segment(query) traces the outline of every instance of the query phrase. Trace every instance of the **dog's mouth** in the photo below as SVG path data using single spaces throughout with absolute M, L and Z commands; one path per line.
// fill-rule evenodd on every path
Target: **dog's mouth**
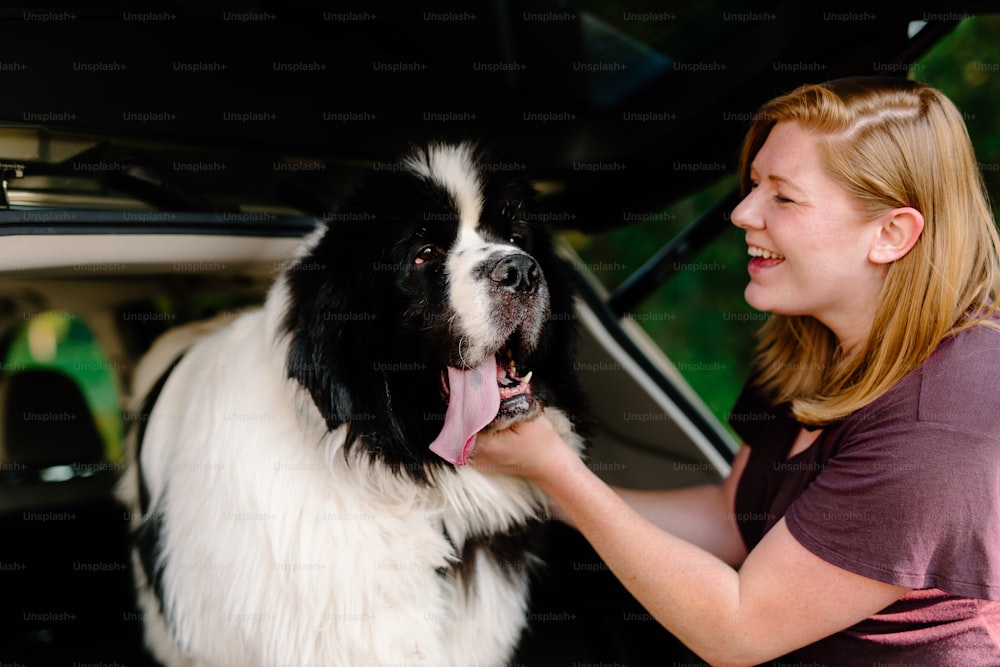
M 449 367 L 441 373 L 441 394 L 448 404 L 442 429 L 430 449 L 446 460 L 457 465 L 464 464 L 472 450 L 477 432 L 503 430 L 518 421 L 533 418 L 541 409 L 532 382 L 533 372 L 526 367 L 526 363 L 518 359 L 513 345 L 505 344 L 492 357 L 488 357 L 476 367 L 467 370 Z
M 532 416 L 538 407 L 531 382 L 533 371 L 527 369 L 525 363 L 517 360 L 511 347 L 506 344 L 494 354 L 496 365 L 496 381 L 499 392 L 500 404 L 496 417 L 483 429 L 488 431 L 501 430 L 515 421 Z M 450 397 L 449 373 L 444 369 L 441 373 L 441 389 L 442 397 L 448 404 Z
M 499 390 L 500 400 L 500 406 L 496 419 L 487 426 L 487 430 L 499 430 L 505 428 L 518 419 L 523 419 L 534 414 L 538 407 L 531 382 L 533 371 L 526 369 L 523 364 L 519 364 L 510 348 L 505 346 L 494 355 L 497 363 L 496 379 Z

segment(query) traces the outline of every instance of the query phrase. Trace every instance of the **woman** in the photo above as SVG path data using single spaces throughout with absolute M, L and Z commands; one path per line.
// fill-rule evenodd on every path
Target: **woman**
M 732 213 L 732 222 L 744 231 L 750 255 L 745 299 L 753 308 L 774 313 L 763 329 L 754 370 L 736 404 L 734 426 L 743 440 L 723 485 L 654 492 L 610 488 L 588 469 L 541 418 L 497 435 L 480 435 L 471 463 L 485 472 L 497 465 L 538 483 L 647 611 L 701 657 L 713 665 L 754 665 L 775 659 L 833 665 L 1000 665 L 1000 319 L 995 301 L 1000 290 L 1000 245 L 962 116 L 940 92 L 919 82 L 860 77 L 804 87 L 763 105 L 746 139 L 740 164 L 744 198 Z

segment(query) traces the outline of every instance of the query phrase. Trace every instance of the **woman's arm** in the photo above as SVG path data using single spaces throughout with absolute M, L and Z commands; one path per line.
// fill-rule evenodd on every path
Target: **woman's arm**
M 639 490 L 611 487 L 630 507 L 656 526 L 708 551 L 731 566 L 739 566 L 745 558 L 747 553 L 735 519 L 735 491 L 751 450 L 743 445 L 734 459 L 728 476 L 721 485 L 702 485 L 678 489 L 660 490 Z
M 595 475 L 553 430 L 546 419 L 540 418 L 500 433 L 479 437 L 471 464 L 485 472 L 496 468 L 533 480 L 553 499 L 622 583 L 659 622 L 705 660 L 715 665 L 755 665 L 782 655 L 863 620 L 905 594 L 907 589 L 872 580 L 836 567 L 811 554 L 793 538 L 781 520 L 746 558 L 739 572 L 712 553 L 653 524 Z

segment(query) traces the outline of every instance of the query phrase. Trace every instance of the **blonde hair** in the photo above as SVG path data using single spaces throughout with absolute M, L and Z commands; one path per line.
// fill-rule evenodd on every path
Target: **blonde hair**
M 834 333 L 813 317 L 772 315 L 761 329 L 755 364 L 757 384 L 775 404 L 790 404 L 793 416 L 803 424 L 826 425 L 845 418 L 871 402 L 924 362 L 945 337 L 984 321 L 997 313 L 996 297 L 1000 291 L 1000 242 L 974 151 L 961 115 L 949 98 L 929 85 L 903 79 L 860 77 L 801 87 L 762 106 L 743 145 L 740 175 L 744 194 L 750 190 L 749 167 L 776 122 L 793 122 L 822 136 L 821 151 L 829 175 L 852 195 L 864 214 L 873 218 L 896 207 L 913 207 L 923 214 L 926 225 L 911 252 L 889 265 L 867 342 L 852 351 L 841 351 Z

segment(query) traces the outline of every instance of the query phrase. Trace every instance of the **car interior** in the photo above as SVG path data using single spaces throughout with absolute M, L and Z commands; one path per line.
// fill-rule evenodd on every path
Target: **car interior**
M 168 3 L 144 10 L 124 2 L 99 9 L 49 3 L 34 9 L 0 7 L 7 61 L 21 66 L 4 78 L 0 106 L 0 494 L 0 661 L 32 665 L 91 663 L 152 664 L 141 645 L 141 619 L 132 600 L 127 513 L 110 495 L 122 467 L 122 436 L 142 418 L 130 405 L 130 371 L 157 335 L 178 324 L 257 305 L 300 242 L 368 170 L 384 165 L 409 143 L 430 138 L 476 138 L 503 146 L 510 169 L 532 176 L 578 287 L 579 369 L 595 422 L 588 463 L 609 483 L 642 488 L 668 488 L 721 481 L 727 475 L 737 441 L 653 338 L 629 315 L 729 226 L 727 214 L 737 200 L 732 176 L 746 119 L 766 99 L 801 82 L 872 72 L 873 62 L 899 74 L 977 9 L 940 16 L 919 5 L 875 12 L 866 20 L 838 20 L 825 10 L 779 1 L 751 11 L 738 2 L 713 3 L 696 16 L 680 3 L 521 3 L 500 0 L 477 7 L 398 8 L 392 3 L 339 3 L 335 11 L 319 3 Z M 554 524 L 538 579 L 528 629 L 513 665 L 702 664 L 634 601 L 574 530 Z M 603 234 L 708 188 L 714 197 L 618 285 L 606 286 L 571 241 L 574 235 Z

